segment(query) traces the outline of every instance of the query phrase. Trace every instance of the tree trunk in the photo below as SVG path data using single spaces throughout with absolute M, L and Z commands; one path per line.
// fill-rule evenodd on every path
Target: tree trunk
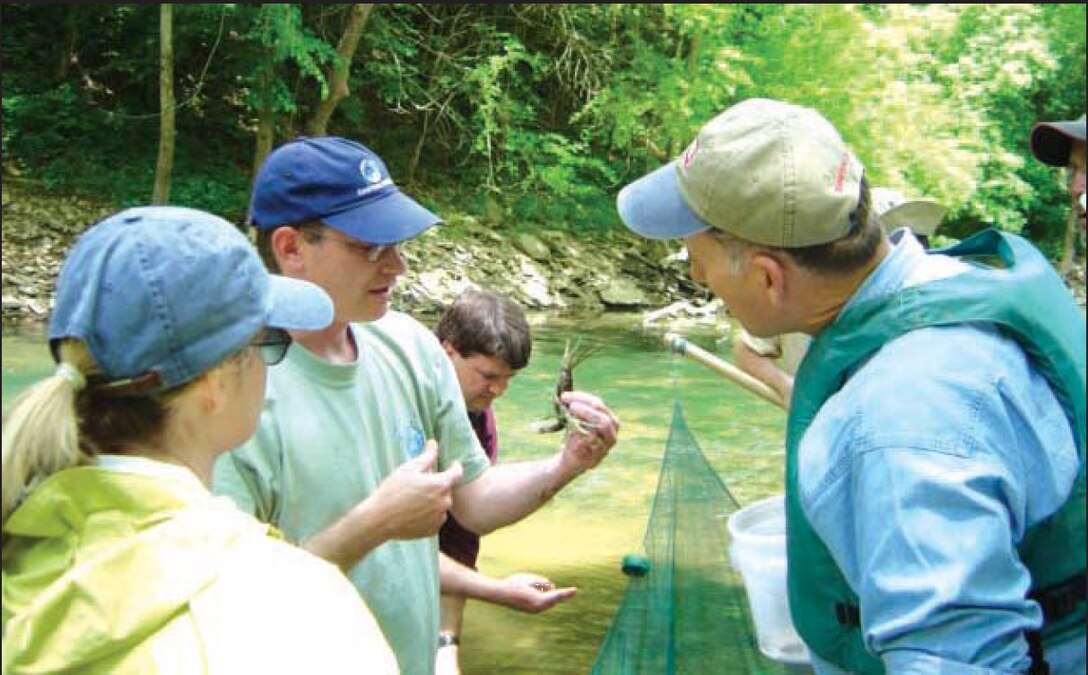
M 272 100 L 272 83 L 274 76 L 274 55 L 271 47 L 266 46 L 264 61 L 258 72 L 257 79 L 258 93 L 257 122 L 254 153 L 250 183 L 251 192 L 257 175 L 265 159 L 272 149 L 275 140 L 276 116 Z
M 352 9 L 346 27 L 337 47 L 338 57 L 328 71 L 329 95 L 320 102 L 308 126 L 308 133 L 313 136 L 321 136 L 327 134 L 327 125 L 340 100 L 349 94 L 348 79 L 352 62 L 363 28 L 372 9 L 373 4 L 355 4 Z
M 423 147 L 427 136 L 432 114 L 432 112 L 429 108 L 425 113 L 422 130 L 418 138 L 408 167 L 406 184 L 410 185 L 414 183 L 415 174 L 419 164 Z
M 59 81 L 64 81 L 68 76 L 75 54 L 76 45 L 78 37 L 77 14 L 80 9 L 79 5 L 68 5 L 65 20 L 65 35 L 54 78 Z
M 445 108 L 451 98 L 447 98 L 436 110 L 434 101 L 426 110 L 421 131 L 416 143 L 409 165 L 405 183 L 409 185 L 413 184 L 432 121 L 439 122 L 444 114 Z M 441 50 L 437 49 L 431 70 L 431 81 L 437 81 L 445 66 L 452 59 Z M 466 12 L 462 9 L 455 14 L 449 24 L 449 30 L 447 35 L 455 35 L 458 29 L 459 23 Z M 436 24 L 431 24 L 424 42 L 430 43 L 435 33 Z
M 171 177 L 174 157 L 175 137 L 175 126 L 174 71 L 172 40 L 172 4 L 161 4 L 160 10 L 160 139 L 152 199 L 152 204 L 166 204 L 169 200 Z
M 255 150 L 251 180 L 251 185 L 266 157 L 271 151 L 274 141 L 274 120 L 272 112 L 269 106 L 263 106 L 261 110 L 256 133 Z

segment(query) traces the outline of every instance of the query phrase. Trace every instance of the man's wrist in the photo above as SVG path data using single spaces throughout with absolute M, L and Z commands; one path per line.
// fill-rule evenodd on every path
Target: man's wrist
M 573 452 L 570 451 L 570 445 L 575 442 L 572 435 L 577 432 L 573 432 L 565 440 L 559 452 L 554 456 L 551 465 L 547 468 L 548 484 L 546 491 L 545 502 L 587 470 L 573 456 Z
M 438 647 L 441 648 L 449 646 L 456 646 L 460 644 L 459 636 L 455 633 L 443 631 L 439 634 L 438 641 Z

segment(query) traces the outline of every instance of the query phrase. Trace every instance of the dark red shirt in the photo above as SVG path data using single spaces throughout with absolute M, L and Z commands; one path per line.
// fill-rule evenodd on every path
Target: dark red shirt
M 479 551 L 479 535 L 465 528 L 450 513 L 439 533 L 439 544 L 441 552 L 475 570 Z M 482 412 L 468 412 L 469 421 L 484 451 L 493 464 L 497 461 L 498 449 L 497 431 L 494 414 L 491 407 Z

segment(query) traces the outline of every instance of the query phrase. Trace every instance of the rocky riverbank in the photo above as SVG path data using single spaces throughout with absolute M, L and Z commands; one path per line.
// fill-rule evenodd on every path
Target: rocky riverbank
M 485 286 L 509 295 L 531 311 L 567 314 L 598 314 L 605 311 L 643 311 L 649 320 L 685 320 L 710 323 L 724 318 L 724 310 L 690 282 L 686 263 L 678 259 L 679 245 L 642 239 L 621 228 L 575 235 L 564 231 L 514 232 L 498 229 L 469 214 L 446 213 L 447 222 L 412 241 L 404 250 L 410 270 L 397 284 L 395 307 L 413 313 L 437 313 L 466 286 Z M 50 313 L 54 282 L 65 254 L 73 241 L 88 225 L 117 209 L 113 205 L 82 197 L 49 195 L 33 182 L 5 177 L 2 186 L 2 317 L 5 324 L 46 321 Z M 1082 257 L 1066 279 L 1080 306 L 1085 307 L 1085 265 Z
M 529 310 L 567 314 L 598 313 L 611 310 L 641 311 L 673 305 L 675 314 L 705 315 L 713 307 L 688 279 L 686 264 L 677 259 L 678 245 L 641 239 L 622 229 L 575 235 L 564 231 L 512 232 L 497 229 L 468 214 L 446 213 L 447 222 L 412 241 L 404 250 L 410 270 L 397 284 L 395 307 L 408 312 L 437 313 L 464 288 L 474 285 L 488 287 L 513 297 Z M 49 317 L 55 279 L 71 242 L 90 224 L 117 209 L 113 205 L 82 197 L 48 195 L 32 182 L 5 177 L 2 188 L 2 282 L 4 323 L 41 322 Z M 686 299 L 690 304 L 674 304 Z

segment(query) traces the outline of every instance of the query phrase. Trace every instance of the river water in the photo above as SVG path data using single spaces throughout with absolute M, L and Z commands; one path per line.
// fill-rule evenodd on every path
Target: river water
M 562 586 L 578 586 L 577 597 L 543 614 L 533 616 L 481 603 L 468 604 L 462 640 L 462 663 L 464 675 L 588 672 L 626 586 L 626 578 L 620 571 L 620 561 L 626 553 L 640 553 L 674 401 L 682 402 L 689 426 L 709 460 L 741 505 L 781 491 L 785 413 L 699 365 L 668 353 L 661 343 L 662 329 L 643 329 L 638 315 L 613 314 L 576 321 L 533 317 L 534 351 L 530 365 L 515 377 L 505 395 L 495 403 L 500 435 L 500 461 L 547 457 L 556 450 L 562 437 L 531 432 L 529 422 L 548 416 L 563 339 L 576 331 L 604 344 L 603 349 L 575 372 L 576 387 L 602 395 L 622 420 L 621 440 L 601 466 L 570 485 L 549 504 L 524 521 L 489 535 L 482 543 L 480 570 L 497 577 L 523 570 L 541 573 Z M 17 392 L 53 368 L 40 330 L 24 329 L 3 335 L 3 406 L 5 413 Z M 713 329 L 702 327 L 682 330 L 691 342 L 729 359 L 729 340 Z

